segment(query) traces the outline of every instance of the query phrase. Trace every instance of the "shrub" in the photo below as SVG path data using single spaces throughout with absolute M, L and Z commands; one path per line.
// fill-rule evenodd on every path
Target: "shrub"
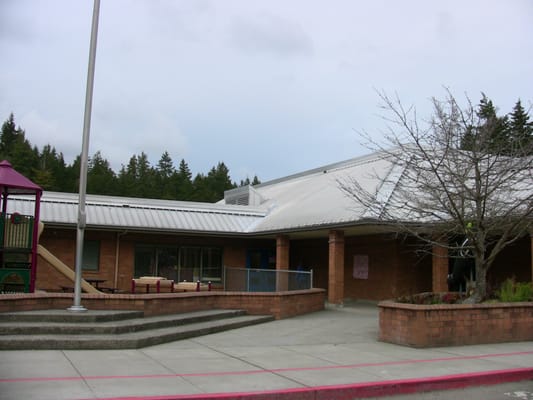
M 533 301 L 533 286 L 531 282 L 517 282 L 513 279 L 510 278 L 503 282 L 500 289 L 498 293 L 498 297 L 500 301 L 505 302 L 516 302 Z
M 456 292 L 449 292 L 439 293 L 427 292 L 425 293 L 421 293 L 399 297 L 396 301 L 401 303 L 416 304 L 422 305 L 441 304 L 454 304 L 461 303 L 465 297 L 463 294 Z

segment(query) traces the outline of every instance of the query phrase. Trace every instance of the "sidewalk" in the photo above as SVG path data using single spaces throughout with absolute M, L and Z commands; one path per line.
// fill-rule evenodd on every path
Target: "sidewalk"
M 40 399 L 44 400 L 83 399 L 178 399 L 199 398 L 280 399 L 358 398 L 414 392 L 426 389 L 453 388 L 471 385 L 533 379 L 533 342 L 424 349 L 413 349 L 377 341 L 378 325 L 376 305 L 356 303 L 342 308 L 330 308 L 324 311 L 212 335 L 135 350 L 78 350 L 0 351 L 0 399 Z

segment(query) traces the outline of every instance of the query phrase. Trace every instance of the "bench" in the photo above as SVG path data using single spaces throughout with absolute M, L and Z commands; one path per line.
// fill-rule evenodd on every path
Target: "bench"
M 190 282 L 182 281 L 184 282 L 179 282 L 175 284 L 175 290 L 178 291 L 182 292 L 199 291 L 211 291 L 211 283 L 205 284 L 203 284 L 199 282 Z
M 142 276 L 144 277 L 136 278 L 132 279 L 131 288 L 131 292 L 134 293 L 136 292 L 136 287 L 140 285 L 146 287 L 146 293 L 150 293 L 150 287 L 155 287 L 156 293 L 160 293 L 162 288 L 168 288 L 170 292 L 174 292 L 174 281 L 162 277 Z

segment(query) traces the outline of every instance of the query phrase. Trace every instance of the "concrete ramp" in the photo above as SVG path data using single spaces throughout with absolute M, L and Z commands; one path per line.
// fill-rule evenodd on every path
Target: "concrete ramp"
M 49 251 L 41 245 L 37 245 L 37 254 L 39 255 L 55 268 L 58 271 L 74 283 L 75 279 L 75 272 L 71 268 L 66 265 Z M 99 294 L 102 293 L 93 286 L 83 279 L 81 281 L 81 287 L 84 292 L 95 294 Z

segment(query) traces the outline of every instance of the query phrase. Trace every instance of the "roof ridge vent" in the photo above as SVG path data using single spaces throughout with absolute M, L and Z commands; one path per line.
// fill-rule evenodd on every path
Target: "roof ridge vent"
M 247 185 L 234 189 L 228 190 L 224 192 L 224 200 L 225 204 L 237 205 L 246 206 L 258 206 L 262 204 L 265 200 L 259 193 L 257 190 L 252 187 L 252 185 Z

